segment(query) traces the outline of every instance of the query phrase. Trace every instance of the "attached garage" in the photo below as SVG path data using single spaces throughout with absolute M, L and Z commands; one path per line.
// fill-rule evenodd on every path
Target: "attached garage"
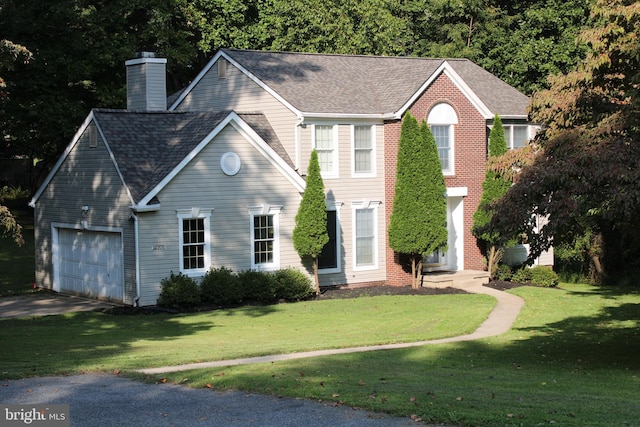
M 104 298 L 123 302 L 124 296 L 124 278 L 122 232 L 117 232 L 73 229 L 67 228 L 54 228 L 54 290 L 87 296 L 95 298 Z

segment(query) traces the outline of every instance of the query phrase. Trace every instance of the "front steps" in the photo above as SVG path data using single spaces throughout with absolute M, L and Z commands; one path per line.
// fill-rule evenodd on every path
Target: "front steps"
M 464 270 L 458 271 L 446 271 L 424 272 L 422 278 L 422 287 L 443 288 L 451 287 L 463 289 L 471 287 L 481 286 L 489 282 L 489 275 L 487 271 Z

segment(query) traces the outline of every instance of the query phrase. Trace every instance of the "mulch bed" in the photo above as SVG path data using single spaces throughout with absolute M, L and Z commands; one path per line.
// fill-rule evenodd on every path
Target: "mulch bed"
M 322 289 L 321 296 L 310 298 L 314 300 L 346 299 L 364 297 L 396 295 L 434 295 L 457 294 L 468 294 L 465 290 L 450 287 L 444 288 L 435 288 L 425 287 L 414 289 L 409 286 L 367 286 L 354 288 L 344 287 L 330 287 Z M 213 310 L 218 308 L 212 307 L 199 307 L 189 310 L 177 310 L 164 308 L 156 306 L 140 307 L 121 306 L 109 308 L 103 312 L 114 315 L 133 314 L 179 313 L 190 312 L 204 312 Z M 492 281 L 484 285 L 502 291 L 519 287 L 524 285 L 516 282 L 496 281 Z

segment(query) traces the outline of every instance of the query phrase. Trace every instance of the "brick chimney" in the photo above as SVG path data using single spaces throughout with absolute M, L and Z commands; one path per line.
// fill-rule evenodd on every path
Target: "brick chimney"
M 166 58 L 157 58 L 154 52 L 148 52 L 145 51 L 136 53 L 135 58 L 125 62 L 126 68 L 127 90 L 127 109 L 132 110 L 158 111 L 167 109 L 166 98 Z

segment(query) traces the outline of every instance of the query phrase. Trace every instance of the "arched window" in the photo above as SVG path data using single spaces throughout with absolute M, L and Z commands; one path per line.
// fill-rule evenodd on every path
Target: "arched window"
M 458 123 L 457 115 L 452 106 L 446 103 L 439 103 L 432 108 L 428 115 L 427 122 L 435 139 L 442 167 L 443 173 L 450 175 L 454 173 L 454 125 Z

